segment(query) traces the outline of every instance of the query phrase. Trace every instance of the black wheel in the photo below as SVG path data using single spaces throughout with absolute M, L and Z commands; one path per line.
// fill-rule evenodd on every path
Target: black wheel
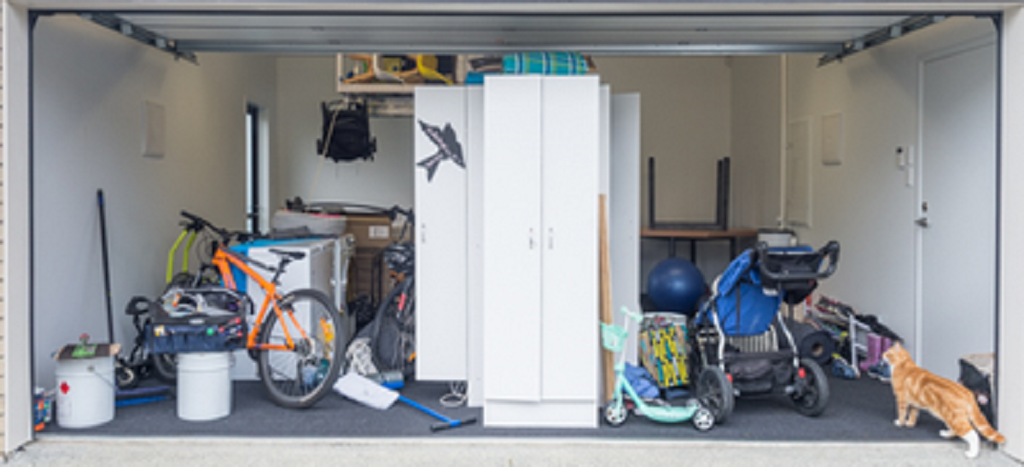
M 695 428 L 701 431 L 707 431 L 714 427 L 715 422 L 715 418 L 711 411 L 704 407 L 700 407 L 695 411 L 691 420 Z
M 118 389 L 129 389 L 137 387 L 139 383 L 139 375 L 133 368 L 119 361 L 115 363 L 115 374 Z
M 629 413 L 622 401 L 617 402 L 613 400 L 607 404 L 604 410 L 604 417 L 606 422 L 613 427 L 618 427 L 624 424 L 628 417 Z
M 313 405 L 328 393 L 338 376 L 344 356 L 344 343 L 342 337 L 348 332 L 345 323 L 326 295 L 316 290 L 304 289 L 291 292 L 282 298 L 279 303 L 286 323 L 283 327 L 275 312 L 269 312 L 261 326 L 259 344 L 264 345 L 287 345 L 286 332 L 295 345 L 293 350 L 259 349 L 259 366 L 260 376 L 272 400 L 279 405 L 288 408 L 305 408 Z M 302 327 L 301 332 L 296 326 L 296 322 Z
M 403 282 L 396 284 L 385 299 L 372 325 L 371 343 L 374 362 L 379 371 L 400 371 L 407 377 L 412 377 L 415 369 L 415 289 L 413 278 L 409 277 Z
M 157 354 L 152 356 L 152 367 L 157 378 L 163 382 L 168 383 L 175 383 L 177 374 L 177 354 Z
M 731 384 L 722 370 L 716 366 L 708 366 L 701 371 L 698 378 L 696 390 L 696 396 L 702 405 L 711 412 L 716 423 L 723 423 L 733 411 L 734 397 Z
M 796 407 L 797 411 L 806 416 L 813 417 L 820 415 L 827 406 L 830 394 L 827 378 L 824 372 L 821 368 L 815 361 L 805 358 L 800 360 L 800 367 L 804 376 L 803 390 L 796 393 L 791 397 Z

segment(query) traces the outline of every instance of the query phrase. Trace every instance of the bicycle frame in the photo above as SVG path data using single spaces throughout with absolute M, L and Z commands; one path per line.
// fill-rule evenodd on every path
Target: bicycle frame
M 295 349 L 295 344 L 284 317 L 285 313 L 281 309 L 279 305 L 280 296 L 277 291 L 277 285 L 273 282 L 265 279 L 251 268 L 241 254 L 227 250 L 224 246 L 219 246 L 212 260 L 212 264 L 217 268 L 227 289 L 238 290 L 230 266 L 235 266 L 247 276 L 253 279 L 266 294 L 254 324 L 247 337 L 246 348 L 260 350 L 278 350 L 291 351 Z M 257 344 L 256 339 L 270 305 L 281 323 L 287 344 Z M 302 339 L 308 339 L 307 335 L 292 313 L 288 312 L 288 317 L 297 330 Z
M 181 243 L 187 238 L 182 259 L 182 272 L 188 272 L 188 268 L 190 252 L 193 243 L 199 231 L 186 226 L 179 235 L 169 251 L 166 272 L 166 283 L 170 283 L 174 277 L 174 263 L 177 251 Z

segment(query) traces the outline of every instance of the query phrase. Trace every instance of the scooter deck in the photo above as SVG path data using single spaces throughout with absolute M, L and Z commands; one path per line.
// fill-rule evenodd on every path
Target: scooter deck
M 672 407 L 648 406 L 641 411 L 646 417 L 656 421 L 668 423 L 675 423 L 687 421 L 692 418 L 698 407 Z

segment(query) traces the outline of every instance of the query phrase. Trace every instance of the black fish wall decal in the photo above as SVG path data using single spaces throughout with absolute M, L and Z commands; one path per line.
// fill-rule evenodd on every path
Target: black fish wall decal
M 438 148 L 438 152 L 418 162 L 417 165 L 427 170 L 428 181 L 432 181 L 432 179 L 442 161 L 446 160 L 450 160 L 460 167 L 465 168 L 465 161 L 463 157 L 462 148 L 461 144 L 458 140 L 454 130 L 448 122 L 443 130 L 436 126 L 431 125 L 419 120 L 419 124 L 421 129 L 424 133 Z

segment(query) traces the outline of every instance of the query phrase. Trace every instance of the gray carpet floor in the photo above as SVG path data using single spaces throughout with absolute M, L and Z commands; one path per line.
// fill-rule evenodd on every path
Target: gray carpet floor
M 597 429 L 520 429 L 486 428 L 479 424 L 433 434 L 428 427 L 437 420 L 398 401 L 387 411 L 371 409 L 333 393 L 309 410 L 291 410 L 278 407 L 269 401 L 260 382 L 234 382 L 233 387 L 233 404 L 230 416 L 216 421 L 194 422 L 180 420 L 176 414 L 176 402 L 172 400 L 119 408 L 113 421 L 98 427 L 74 430 L 62 429 L 53 423 L 43 433 L 64 436 L 171 436 L 339 438 L 377 437 L 600 437 L 646 440 L 669 439 L 695 439 L 773 441 L 941 441 L 937 434 L 943 423 L 923 413 L 916 428 L 894 427 L 895 405 L 890 385 L 871 379 L 849 380 L 830 378 L 831 400 L 825 412 L 815 419 L 799 415 L 783 395 L 738 398 L 732 417 L 708 432 L 698 432 L 689 424 L 662 424 L 632 415 L 623 426 L 615 428 L 603 424 Z M 447 391 L 447 384 L 413 382 L 401 391 L 404 395 L 452 418 L 483 417 L 480 408 L 443 408 L 438 401 Z

